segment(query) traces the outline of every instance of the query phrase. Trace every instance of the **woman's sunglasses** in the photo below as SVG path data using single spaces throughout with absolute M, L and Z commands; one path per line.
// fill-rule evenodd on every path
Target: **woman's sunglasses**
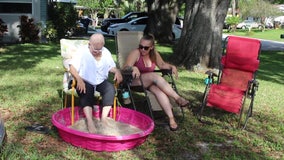
M 145 46 L 139 45 L 139 49 L 147 50 L 151 47 L 148 46 Z

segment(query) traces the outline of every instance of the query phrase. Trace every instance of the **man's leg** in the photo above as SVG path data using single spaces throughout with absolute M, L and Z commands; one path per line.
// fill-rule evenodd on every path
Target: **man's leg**
M 92 112 L 92 107 L 88 106 L 85 106 L 83 109 L 83 111 L 86 117 L 88 131 L 91 133 L 96 133 L 96 129 L 94 124 Z
M 94 87 L 90 84 L 86 82 L 85 83 L 86 89 L 86 93 L 80 93 L 77 89 L 77 92 L 80 98 L 80 103 L 82 108 L 83 106 L 83 111 L 86 117 L 88 131 L 91 133 L 95 133 L 96 131 L 95 125 L 94 124 L 92 111 L 92 107 L 95 103 L 94 96 Z
M 101 93 L 102 99 L 102 106 L 103 106 L 101 119 L 102 121 L 106 119 L 108 116 L 112 106 L 113 106 L 114 102 L 115 91 L 114 86 L 114 85 L 106 80 L 105 81 L 98 85 L 97 84 L 96 90 Z

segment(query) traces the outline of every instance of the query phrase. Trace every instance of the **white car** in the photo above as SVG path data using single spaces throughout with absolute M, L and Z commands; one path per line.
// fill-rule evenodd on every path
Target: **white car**
M 118 31 L 144 31 L 145 28 L 148 20 L 148 17 L 141 17 L 134 19 L 126 23 L 121 23 L 110 25 L 108 28 L 108 34 L 111 35 L 116 36 Z M 172 33 L 175 40 L 180 38 L 181 34 L 181 29 L 180 25 L 178 25 L 174 24 L 173 27 Z
M 238 24 L 236 28 L 239 29 L 246 29 L 252 27 L 250 28 L 255 28 L 262 29 L 262 25 L 254 21 L 250 20 L 244 20 L 244 21 Z

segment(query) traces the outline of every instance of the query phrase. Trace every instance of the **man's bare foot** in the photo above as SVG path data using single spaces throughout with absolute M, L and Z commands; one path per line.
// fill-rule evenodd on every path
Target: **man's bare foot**
M 87 121 L 87 126 L 89 133 L 96 133 L 96 131 L 97 131 L 93 121 Z

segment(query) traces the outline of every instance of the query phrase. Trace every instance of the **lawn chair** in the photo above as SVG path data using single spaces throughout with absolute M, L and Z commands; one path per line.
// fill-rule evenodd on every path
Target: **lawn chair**
M 69 67 L 69 63 L 76 53 L 77 54 L 78 54 L 80 49 L 84 46 L 88 45 L 89 41 L 90 40 L 74 39 L 61 39 L 60 41 L 61 51 L 61 55 L 63 59 L 63 63 L 64 71 L 63 80 L 62 99 L 62 108 L 64 108 L 68 106 L 69 98 L 71 95 L 71 107 L 74 108 L 75 102 L 75 97 L 78 97 L 77 92 L 76 94 L 75 83 L 77 83 L 73 79 L 70 72 L 69 73 L 70 68 Z M 100 98 L 100 94 L 99 92 L 95 92 L 94 96 L 99 100 Z M 72 115 L 73 116 L 74 116 L 73 112 Z M 74 120 L 73 118 L 71 119 Z M 73 121 L 72 122 L 73 125 Z
M 130 70 L 131 71 L 124 70 L 122 72 L 124 80 L 122 84 L 121 83 L 122 93 L 123 98 L 127 92 L 126 96 L 128 96 L 129 94 L 131 105 L 133 109 L 137 110 L 136 105 L 132 92 L 133 91 L 139 92 L 144 94 L 146 104 L 149 111 L 150 116 L 154 119 L 154 116 L 152 111 L 162 111 L 162 109 L 155 96 L 150 91 L 146 90 L 143 86 L 143 82 L 141 81 L 142 86 L 131 86 L 132 78 L 132 71 Z M 118 65 L 121 67 L 123 66 L 127 57 L 131 50 L 132 50 L 136 47 L 138 47 L 140 40 L 143 36 L 143 32 L 137 31 L 121 31 L 117 33 L 116 40 L 116 45 L 118 61 Z M 171 70 L 157 70 L 154 72 L 160 72 L 164 78 L 166 78 L 170 84 L 171 84 L 175 91 L 177 91 L 177 90 L 172 74 Z M 174 114 L 177 115 L 177 114 L 182 116 L 181 121 L 183 120 L 184 114 L 183 108 L 174 106 Z
M 198 114 L 198 119 L 203 122 L 202 116 L 205 106 L 211 107 L 215 107 L 230 113 L 239 114 L 238 127 L 242 127 L 244 130 L 247 124 L 248 118 L 252 116 L 253 106 L 255 94 L 258 88 L 259 84 L 256 79 L 256 72 L 259 66 L 259 55 L 261 46 L 261 42 L 257 39 L 245 38 L 234 36 L 228 36 L 225 41 L 223 55 L 221 59 L 220 68 L 218 75 L 211 71 L 207 71 L 208 77 L 205 81 L 206 85 L 202 105 L 201 103 L 200 111 Z M 247 98 L 251 100 L 248 106 L 245 103 Z M 218 78 L 215 84 L 215 77 Z
M 71 83 L 73 79 L 70 72 L 69 71 L 69 63 L 76 53 L 77 54 L 81 47 L 85 46 L 83 45 L 88 45 L 89 40 L 77 39 L 61 39 L 60 41 L 61 51 L 61 55 L 63 59 L 63 63 L 64 71 L 63 80 L 62 101 L 62 108 L 67 106 L 68 99 L 68 95 L 72 95 L 72 85 Z M 74 92 L 74 96 L 77 97 L 77 94 L 75 90 Z M 98 91 L 96 94 L 96 97 L 100 96 L 99 95 Z

